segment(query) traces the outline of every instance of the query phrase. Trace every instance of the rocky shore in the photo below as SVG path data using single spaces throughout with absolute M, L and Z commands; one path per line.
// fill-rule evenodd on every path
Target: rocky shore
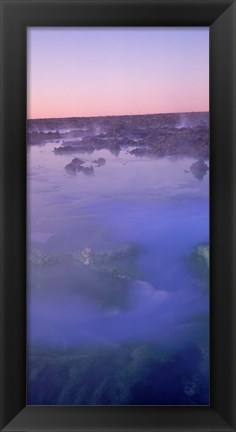
M 209 156 L 209 113 L 205 112 L 197 113 L 178 113 L 123 116 L 90 117 L 86 118 L 42 119 L 27 120 L 27 141 L 28 145 L 42 145 L 48 142 L 55 142 L 55 146 L 54 151 L 55 155 L 71 153 L 91 153 L 96 150 L 107 149 L 113 153 L 118 155 L 122 147 L 126 146 L 129 152 L 137 156 L 152 155 L 161 157 L 165 156 L 176 155 L 207 159 Z

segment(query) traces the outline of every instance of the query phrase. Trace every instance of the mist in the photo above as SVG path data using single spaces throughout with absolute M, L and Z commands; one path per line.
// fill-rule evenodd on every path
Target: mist
M 197 255 L 199 245 L 209 244 L 209 174 L 208 169 L 201 181 L 188 173 L 196 159 L 190 155 L 172 154 L 160 157 L 147 153 L 140 157 L 130 152 L 133 147 L 133 139 L 127 140 L 125 135 L 136 136 L 135 120 L 148 131 L 153 121 L 158 121 L 161 128 L 170 121 L 171 150 L 176 146 L 172 138 L 174 124 L 184 127 L 194 127 L 200 143 L 201 133 L 196 132 L 196 121 L 204 126 L 208 115 L 190 115 L 187 123 L 181 114 L 127 120 L 126 126 L 117 118 L 99 120 L 87 119 L 54 120 L 47 123 L 35 121 L 42 128 L 59 131 L 61 136 L 35 136 L 28 149 L 28 289 L 27 294 L 28 404 L 97 405 L 114 404 L 207 404 L 209 400 L 209 360 L 208 356 L 209 336 L 209 292 L 208 269 L 203 258 Z M 64 135 L 74 128 L 81 131 L 66 137 L 70 141 L 76 138 L 75 148 L 80 146 L 81 134 L 92 134 L 97 143 L 90 153 L 86 151 L 92 138 L 88 139 L 78 161 L 85 167 L 93 167 L 92 175 L 86 175 L 78 169 L 72 175 L 65 170 L 75 157 L 65 146 L 58 157 L 54 151 L 55 145 L 63 145 Z M 118 143 L 122 128 L 123 138 L 118 153 L 113 154 L 109 145 Z M 103 137 L 97 137 L 108 129 L 111 138 L 104 146 Z M 36 144 L 42 139 L 45 145 Z
M 203 336 L 207 337 L 207 332 L 205 327 L 208 310 L 207 294 L 203 289 L 195 288 L 181 289 L 176 292 L 170 292 L 157 289 L 148 282 L 136 280 L 127 290 L 129 297 L 129 306 L 124 312 L 116 307 L 105 309 L 96 304 L 85 300 L 82 296 L 67 288 L 66 293 L 60 290 L 43 293 L 32 294 L 30 298 L 30 311 L 28 325 L 29 345 L 34 346 L 46 346 L 65 349 L 85 344 L 119 346 L 121 342 L 151 341 L 172 349 L 176 349 L 193 340 L 200 341 Z

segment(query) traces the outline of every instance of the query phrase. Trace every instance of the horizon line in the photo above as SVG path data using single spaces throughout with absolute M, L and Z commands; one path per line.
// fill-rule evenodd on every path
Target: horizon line
M 122 117 L 141 116 L 162 115 L 176 114 L 180 114 L 201 113 L 209 113 L 209 108 L 208 110 L 198 111 L 180 111 L 164 112 L 140 114 L 113 114 L 101 115 L 81 116 L 75 116 L 55 117 L 42 117 L 26 118 L 26 121 L 37 120 L 48 120 L 65 119 L 86 118 L 116 117 Z

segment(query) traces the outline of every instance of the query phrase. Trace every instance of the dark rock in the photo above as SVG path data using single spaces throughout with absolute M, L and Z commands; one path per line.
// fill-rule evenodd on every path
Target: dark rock
M 198 180 L 202 180 L 204 176 L 207 172 L 209 169 L 209 168 L 204 161 L 205 160 L 199 159 L 201 160 L 198 160 L 191 165 L 190 169 L 192 173 Z
M 103 158 L 99 158 L 91 162 L 97 165 L 98 166 L 103 166 L 106 162 L 107 161 Z
M 204 264 L 209 270 L 209 244 L 207 243 L 203 244 L 201 244 L 197 246 L 195 252 L 197 256 Z
M 130 154 L 138 156 L 142 156 L 146 153 L 146 149 L 144 148 L 139 148 L 137 147 L 135 148 L 129 152 Z
M 63 147 L 69 147 L 67 146 L 72 147 L 76 147 L 80 145 L 81 144 L 81 140 L 75 140 L 71 141 L 63 141 Z
M 84 161 L 78 158 L 74 158 L 71 162 L 72 164 L 76 166 L 76 168 L 82 166 L 80 165 L 84 164 Z
M 70 163 L 65 166 L 65 170 L 66 170 L 71 173 L 75 173 L 76 171 L 80 171 L 82 167 L 81 165 L 85 162 L 77 158 L 75 158 L 70 162 L 72 163 Z
M 93 166 L 89 166 L 91 167 L 80 167 L 84 174 L 89 175 L 94 174 L 94 170 Z
M 71 152 L 73 153 L 75 149 L 71 146 L 61 146 L 59 147 L 55 147 L 54 149 L 54 153 L 56 154 L 60 154 L 71 153 Z
M 196 245 L 193 251 L 190 255 L 188 259 L 188 262 L 191 269 L 200 279 L 205 282 L 204 286 L 207 290 L 209 287 L 209 243 L 204 243 L 202 244 Z
M 70 163 L 65 166 L 65 170 L 70 173 L 76 173 L 76 166 L 71 163 Z

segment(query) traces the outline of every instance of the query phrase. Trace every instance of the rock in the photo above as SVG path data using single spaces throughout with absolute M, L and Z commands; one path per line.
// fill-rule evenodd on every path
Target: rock
M 141 156 L 145 155 L 146 151 L 146 149 L 144 148 L 139 148 L 137 147 L 135 148 L 129 152 L 131 154 L 137 156 Z
M 113 249 L 95 252 L 90 248 L 86 248 L 81 251 L 63 252 L 56 254 L 50 254 L 37 249 L 33 249 L 29 255 L 31 260 L 37 263 L 41 264 L 61 261 L 70 259 L 75 262 L 92 263 L 99 265 L 114 262 L 131 258 L 136 258 L 140 252 L 137 246 L 132 244 L 127 243 Z
M 99 158 L 91 162 L 93 163 L 100 167 L 101 166 L 103 166 L 106 162 L 107 161 L 103 158 Z
M 111 250 L 98 252 L 95 256 L 94 259 L 96 263 L 105 263 L 114 262 L 127 259 L 136 257 L 139 253 L 138 247 L 132 244 L 124 244 L 117 248 Z
M 80 167 L 80 169 L 84 174 L 89 175 L 94 174 L 94 170 L 93 166 L 89 166 L 91 167 Z
M 74 158 L 71 162 L 65 166 L 65 169 L 69 172 L 74 174 L 77 172 L 78 172 L 82 171 L 84 174 L 89 175 L 94 173 L 94 169 L 92 166 L 88 167 L 84 167 L 82 166 L 85 162 L 82 160 L 78 158 Z
M 129 306 L 130 294 L 129 296 L 130 283 L 138 278 L 138 274 L 136 266 L 136 253 L 138 252 L 135 246 L 128 245 L 121 245 L 110 250 L 103 250 L 99 252 L 87 247 L 80 250 L 70 251 L 60 251 L 56 253 L 50 253 L 38 250 L 34 250 L 29 253 L 28 258 L 31 264 L 29 265 L 37 265 L 38 269 L 35 274 L 39 281 L 39 288 L 43 289 L 40 279 L 41 273 L 49 267 L 53 270 L 54 264 L 58 268 L 64 263 L 71 267 L 75 275 L 78 274 L 78 292 L 83 296 L 97 303 L 103 307 L 115 307 L 119 309 L 124 309 Z M 89 280 L 94 282 L 88 284 Z
M 70 162 L 77 167 L 82 166 L 80 165 L 84 164 L 84 161 L 78 158 L 75 158 Z
M 198 160 L 191 165 L 190 169 L 192 173 L 198 180 L 202 180 L 204 176 L 207 172 L 209 169 L 209 167 L 205 164 L 204 160 L 200 159 L 201 160 Z
M 192 270 L 204 283 L 205 288 L 208 289 L 209 285 L 209 244 L 207 243 L 203 243 L 205 244 L 200 244 L 195 247 L 193 252 L 190 256 L 189 263 Z
M 71 153 L 72 151 L 72 153 L 76 150 L 71 146 L 61 146 L 59 147 L 55 147 L 54 149 L 54 153 L 56 154 L 60 154 Z
M 32 264 L 37 265 L 52 265 L 57 264 L 64 260 L 61 255 L 57 254 L 52 254 L 46 253 L 40 250 L 36 249 L 32 249 L 31 253 L 29 255 L 29 260 Z
M 94 168 L 92 166 L 88 167 L 84 167 L 81 165 L 76 165 L 71 162 L 71 163 L 65 166 L 65 170 L 66 170 L 71 173 L 75 174 L 77 172 L 82 172 L 86 175 L 90 175 L 94 173 Z
M 72 173 L 74 173 L 75 175 L 76 171 L 76 166 L 71 163 L 70 163 L 66 165 L 64 169 L 69 172 Z
M 201 260 L 209 269 L 209 244 L 201 244 L 196 247 L 196 254 L 200 261 Z

